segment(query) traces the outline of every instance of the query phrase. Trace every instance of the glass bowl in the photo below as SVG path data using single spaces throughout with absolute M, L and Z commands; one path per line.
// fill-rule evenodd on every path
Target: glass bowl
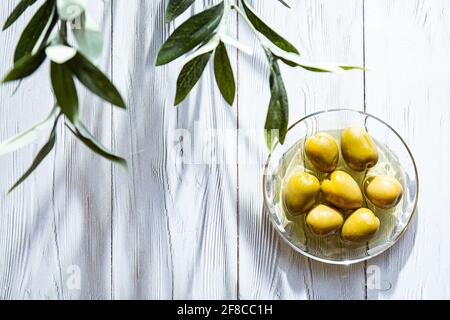
M 325 263 L 347 265 L 364 261 L 374 257 L 384 252 L 396 243 L 406 230 L 410 223 L 416 210 L 418 195 L 418 175 L 416 165 L 413 157 L 405 142 L 393 128 L 378 118 L 366 113 L 348 109 L 337 109 L 314 113 L 307 116 L 297 122 L 289 129 L 283 146 L 277 140 L 266 164 L 263 183 L 264 189 L 264 202 L 272 223 L 283 239 L 295 250 L 308 257 Z M 370 241 L 361 243 L 351 243 L 341 240 L 339 232 L 325 237 L 315 235 L 310 231 L 305 222 L 306 215 L 295 217 L 290 216 L 284 209 L 282 193 L 284 178 L 297 171 L 310 171 L 314 170 L 305 156 L 302 148 L 304 139 L 321 131 L 331 132 L 336 131 L 336 138 L 340 143 L 338 131 L 350 125 L 364 126 L 379 148 L 380 159 L 377 165 L 357 178 L 357 174 L 347 167 L 341 156 L 338 168 L 353 175 L 361 187 L 366 177 L 377 174 L 393 175 L 400 181 L 403 187 L 403 196 L 396 208 L 388 210 L 381 210 L 374 207 L 365 198 L 365 205 L 374 211 L 380 220 L 380 229 Z M 327 176 L 313 171 L 320 180 Z

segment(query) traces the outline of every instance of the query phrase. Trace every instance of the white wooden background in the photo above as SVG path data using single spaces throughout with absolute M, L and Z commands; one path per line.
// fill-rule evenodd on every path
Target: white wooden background
M 0 297 L 16 299 L 237 299 L 333 299 L 450 298 L 450 165 L 450 0 L 297 0 L 290 11 L 274 1 L 253 1 L 256 10 L 272 25 L 296 45 L 304 55 L 318 61 L 334 61 L 368 66 L 372 71 L 336 75 L 316 74 L 296 69 L 283 68 L 291 105 L 291 122 L 308 113 L 330 107 L 350 107 L 375 114 L 394 126 L 408 142 L 416 157 L 421 179 L 419 210 L 412 227 L 396 246 L 375 260 L 349 267 L 328 266 L 305 258 L 291 250 L 275 233 L 263 208 L 261 180 L 263 163 L 267 157 L 262 131 L 247 136 L 243 131 L 262 130 L 269 97 L 266 63 L 252 35 L 240 19 L 232 17 L 230 33 L 253 46 L 258 53 L 253 57 L 231 50 L 239 88 L 237 102 L 233 108 L 227 107 L 215 88 L 214 80 L 208 71 L 187 102 L 178 108 L 172 107 L 176 78 L 181 66 L 181 61 L 159 68 L 153 67 L 157 50 L 175 26 L 162 23 L 166 0 L 113 0 L 105 3 L 89 1 L 92 12 L 105 32 L 105 51 L 100 66 L 110 74 L 128 102 L 129 112 L 115 110 L 83 91 L 83 118 L 104 143 L 128 158 L 131 169 L 128 177 L 116 167 L 94 155 L 77 141 L 61 125 L 56 150 L 24 185 L 8 196 L 6 191 L 31 162 L 40 144 L 0 158 Z M 43 68 L 14 94 L 15 84 L 0 86 L 0 139 L 4 140 L 29 127 L 48 113 L 52 104 L 47 68 Z M 226 165 L 180 165 L 181 149 L 173 135 L 176 129 L 194 130 L 199 125 L 212 140 L 213 154 L 226 161 Z M 3 75 L 11 65 L 13 48 L 27 19 L 22 17 L 14 27 L 0 34 L 0 70 Z M 381 290 L 374 290 L 366 284 L 373 270 L 381 271 Z M 4 21 L 17 1 L 7 0 L 0 3 L 0 20 Z M 81 288 L 74 288 L 71 275 L 79 270 L 81 277 Z M 196 139 L 191 153 L 204 151 L 205 145 Z M 218 139 L 211 130 L 233 133 L 226 139 Z M 192 10 L 196 12 L 213 1 L 199 1 Z M 231 130 L 242 129 L 239 135 Z

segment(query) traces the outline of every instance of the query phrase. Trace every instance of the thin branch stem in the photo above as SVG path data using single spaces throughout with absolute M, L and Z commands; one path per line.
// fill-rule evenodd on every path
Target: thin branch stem
M 261 35 L 253 25 L 246 15 L 237 5 L 233 4 L 232 3 L 231 8 L 234 10 L 240 15 L 253 32 L 259 41 L 261 45 L 264 49 L 267 49 L 267 45 L 264 43 L 266 42 L 262 37 Z

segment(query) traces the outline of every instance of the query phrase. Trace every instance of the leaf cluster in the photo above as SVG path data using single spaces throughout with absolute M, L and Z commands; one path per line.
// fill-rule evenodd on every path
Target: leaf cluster
M 230 10 L 235 10 L 243 19 L 255 34 L 267 57 L 270 72 L 269 79 L 271 96 L 266 119 L 265 128 L 267 144 L 270 150 L 276 141 L 284 144 L 289 122 L 289 106 L 288 97 L 280 69 L 279 61 L 291 67 L 299 67 L 312 72 L 341 72 L 356 69 L 364 69 L 359 67 L 332 65 L 325 65 L 314 63 L 302 57 L 296 47 L 272 28 L 259 16 L 246 0 L 241 0 L 239 5 L 230 0 L 223 0 L 218 4 L 190 17 L 177 28 L 173 32 L 162 46 L 158 54 L 156 62 L 157 66 L 166 64 L 192 51 L 191 55 L 187 57 L 186 61 L 178 77 L 174 104 L 178 105 L 183 102 L 199 80 L 211 58 L 214 57 L 214 72 L 217 85 L 224 99 L 229 105 L 233 105 L 236 94 L 236 84 L 226 45 L 234 46 L 239 49 L 246 47 L 227 33 L 227 21 Z M 166 10 L 166 21 L 170 22 L 177 18 L 193 4 L 196 0 L 170 0 Z M 289 7 L 288 3 L 283 0 L 277 0 L 285 6 Z
M 126 168 L 126 161 L 105 148 L 86 127 L 80 118 L 80 108 L 77 90 L 76 81 L 105 101 L 120 108 L 126 108 L 125 103 L 119 92 L 107 76 L 92 63 L 85 53 L 91 53 L 96 56 L 95 50 L 89 50 L 83 41 L 79 42 L 77 47 L 68 43 L 67 25 L 78 19 L 82 23 L 76 30 L 75 38 L 84 39 L 88 36 L 92 36 L 93 31 L 85 27 L 86 15 L 82 1 L 76 0 L 45 0 L 36 11 L 24 29 L 15 48 L 13 66 L 3 79 L 2 83 L 21 81 L 31 76 L 43 65 L 45 61 L 49 61 L 51 84 L 56 103 L 48 117 L 25 132 L 0 144 L 0 155 L 14 151 L 28 144 L 33 142 L 50 129 L 48 140 L 38 153 L 28 170 L 18 180 L 9 191 L 13 190 L 29 177 L 54 148 L 57 140 L 57 126 L 60 119 L 65 119 L 65 124 L 75 136 L 90 149 L 99 155 Z M 11 27 L 24 12 L 35 4 L 38 0 L 21 0 L 12 12 L 3 26 L 3 31 Z M 59 25 L 59 30 L 55 30 L 57 25 Z M 98 42 L 94 47 L 99 48 Z

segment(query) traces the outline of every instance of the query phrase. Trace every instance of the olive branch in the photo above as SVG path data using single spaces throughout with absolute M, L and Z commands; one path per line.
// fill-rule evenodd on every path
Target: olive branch
M 49 139 L 38 153 L 29 168 L 11 188 L 9 193 L 27 179 L 55 147 L 57 136 L 56 128 L 61 118 L 69 131 L 93 152 L 125 168 L 127 167 L 126 161 L 105 148 L 84 125 L 79 115 L 80 108 L 75 79 L 90 91 L 112 105 L 125 109 L 126 105 L 113 83 L 93 63 L 100 55 L 102 48 L 102 36 L 100 32 L 91 27 L 86 8 L 86 0 L 21 0 L 12 12 L 3 26 L 3 31 L 12 26 L 23 13 L 38 2 L 42 2 L 24 29 L 19 39 L 14 52 L 13 66 L 1 82 L 6 83 L 16 81 L 20 82 L 29 77 L 43 65 L 45 61 L 49 61 L 52 90 L 55 98 L 55 104 L 48 116 L 30 129 L 0 144 L 0 155 L 15 151 L 33 142 L 50 130 Z M 246 0 L 241 0 L 239 6 L 232 0 L 225 0 L 189 18 L 176 29 L 162 46 L 157 57 L 156 66 L 165 65 L 190 52 L 177 80 L 177 87 L 174 104 L 178 105 L 185 99 L 201 77 L 209 61 L 213 56 L 216 82 L 221 93 L 227 103 L 233 105 L 236 94 L 236 83 L 226 46 L 232 46 L 244 52 L 251 54 L 250 48 L 227 33 L 227 21 L 231 11 L 237 12 L 254 33 L 266 55 L 270 69 L 269 79 L 271 95 L 265 127 L 267 144 L 270 149 L 277 138 L 283 144 L 286 135 L 289 118 L 289 103 L 279 65 L 280 61 L 291 67 L 300 67 L 313 72 L 339 72 L 363 68 L 350 66 L 318 65 L 302 57 L 297 49 L 261 19 Z M 167 22 L 173 21 L 189 8 L 196 0 L 170 0 L 165 14 Z M 288 8 L 287 1 L 277 0 Z
M 102 34 L 89 26 L 89 18 L 85 10 L 86 0 L 45 0 L 32 17 L 23 31 L 15 48 L 13 66 L 3 79 L 2 83 L 21 81 L 30 76 L 41 67 L 47 59 L 50 63 L 50 74 L 53 93 L 56 101 L 50 113 L 45 119 L 28 130 L 0 144 L 0 155 L 15 151 L 33 142 L 44 134 L 50 129 L 50 134 L 48 140 L 40 150 L 29 168 L 9 190 L 9 193 L 26 180 L 55 147 L 57 136 L 56 130 L 59 120 L 64 119 L 65 125 L 74 136 L 95 153 L 126 168 L 126 161 L 105 148 L 84 125 L 79 115 L 80 108 L 77 91 L 75 84 L 75 79 L 90 91 L 112 105 L 125 109 L 126 105 L 118 91 L 106 75 L 101 72 L 91 61 L 99 57 L 102 47 Z M 12 12 L 3 26 L 4 31 L 14 24 L 21 15 L 39 0 L 21 0 Z M 76 43 L 70 44 L 68 38 L 71 31 Z
M 232 0 L 225 0 L 189 18 L 177 28 L 173 32 L 162 46 L 158 54 L 156 62 L 157 66 L 165 65 L 186 54 L 193 51 L 186 61 L 178 77 L 174 104 L 179 105 L 185 99 L 201 77 L 210 59 L 214 57 L 214 71 L 217 85 L 224 99 L 229 105 L 233 105 L 236 94 L 236 86 L 233 71 L 225 45 L 234 47 L 247 53 L 251 53 L 247 46 L 227 33 L 227 20 L 231 11 L 237 12 L 242 19 L 254 33 L 266 55 L 270 71 L 269 79 L 271 96 L 268 109 L 265 127 L 267 145 L 271 150 L 276 139 L 282 144 L 284 143 L 289 123 L 289 102 L 279 65 L 280 61 L 291 67 L 300 67 L 312 72 L 342 72 L 355 69 L 365 70 L 362 67 L 320 64 L 314 63 L 302 57 L 296 47 L 280 35 L 261 19 L 250 5 L 247 0 L 240 0 L 241 7 Z M 177 18 L 193 4 L 196 0 L 170 0 L 165 13 L 166 21 L 170 22 Z M 288 8 L 289 6 L 285 0 L 277 0 Z

